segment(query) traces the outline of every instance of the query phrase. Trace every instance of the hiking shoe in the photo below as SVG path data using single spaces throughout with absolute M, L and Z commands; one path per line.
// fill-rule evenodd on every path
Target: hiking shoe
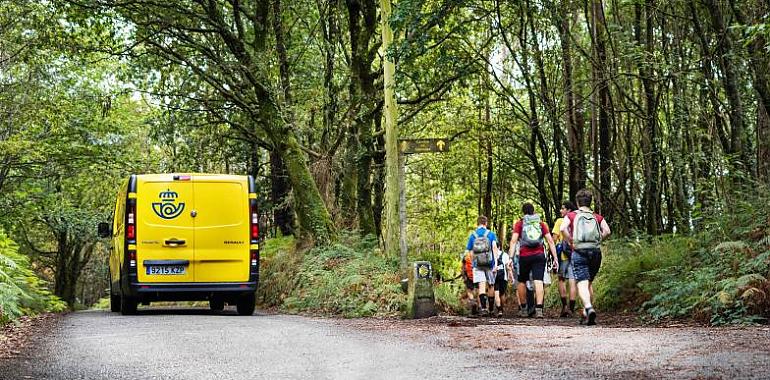
M 496 313 L 497 318 L 501 318 L 503 316 L 503 312 L 500 310 L 498 310 L 497 315 Z
M 544 317 L 544 314 L 543 309 L 537 308 L 535 312 L 536 318 L 541 319 L 545 318 Z
M 563 307 L 561 312 L 560 315 L 561 318 L 566 318 L 570 316 L 570 314 L 567 308 L 565 307 Z
M 526 309 L 520 309 L 518 315 L 518 317 L 524 318 L 529 317 L 528 313 Z
M 490 315 L 488 314 L 490 314 L 488 309 L 481 309 L 480 314 L 480 316 L 485 317 Z
M 596 312 L 592 309 L 588 310 L 587 323 L 585 323 L 589 326 L 596 325 Z

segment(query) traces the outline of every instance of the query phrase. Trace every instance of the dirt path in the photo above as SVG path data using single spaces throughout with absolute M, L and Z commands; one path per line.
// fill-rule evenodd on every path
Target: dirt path
M 770 327 L 734 328 L 713 328 L 676 325 L 676 327 L 645 327 L 638 324 L 629 328 L 627 319 L 621 318 L 597 327 L 579 326 L 575 320 L 553 319 L 538 320 L 528 319 L 474 319 L 458 317 L 435 317 L 426 320 L 410 321 L 391 319 L 370 319 L 339 321 L 344 326 L 373 334 L 393 336 L 451 349 L 474 353 L 481 362 L 501 367 L 505 377 L 542 379 L 571 378 L 643 379 L 674 378 L 697 379 L 770 378 Z

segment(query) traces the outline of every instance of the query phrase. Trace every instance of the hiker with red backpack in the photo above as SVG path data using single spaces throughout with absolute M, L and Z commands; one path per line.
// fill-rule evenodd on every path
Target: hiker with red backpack
M 590 207 L 593 199 L 592 193 L 586 189 L 581 189 L 576 195 L 577 210 L 567 213 L 561 227 L 562 236 L 572 249 L 571 259 L 579 296 L 585 309 L 584 317 L 587 321 L 587 325 L 595 325 L 597 316 L 592 304 L 592 298 L 593 292 L 592 283 L 599 271 L 602 259 L 601 250 L 601 241 L 611 234 L 607 221 L 599 214 L 592 211 Z
M 471 313 L 471 315 L 477 315 L 479 311 L 478 307 L 476 290 L 478 290 L 478 284 L 473 282 L 473 269 L 472 264 L 473 260 L 473 256 L 472 252 L 465 251 L 461 260 L 461 275 L 466 288 L 466 294 L 468 306 Z
M 492 303 L 487 293 L 488 285 L 490 290 L 495 283 L 495 274 L 496 262 L 495 258 L 499 253 L 499 249 L 496 234 L 487 228 L 488 218 L 482 215 L 477 218 L 478 225 L 477 229 L 470 235 L 466 247 L 466 255 L 471 254 L 472 259 L 473 279 L 473 283 L 478 285 L 478 293 L 480 312 L 481 316 L 489 316 Z
M 516 222 L 514 226 L 510 246 L 514 247 L 520 241 L 519 258 L 519 268 L 517 293 L 521 305 L 519 313 L 519 317 L 527 317 L 528 313 L 524 305 L 526 301 L 526 281 L 529 280 L 531 274 L 535 289 L 535 317 L 543 318 L 544 283 L 543 282 L 546 268 L 545 241 L 547 241 L 550 252 L 554 260 L 554 265 L 558 270 L 558 259 L 553 239 L 546 223 L 541 221 L 539 215 L 535 214 L 534 207 L 531 203 L 524 203 L 522 207 L 523 218 Z

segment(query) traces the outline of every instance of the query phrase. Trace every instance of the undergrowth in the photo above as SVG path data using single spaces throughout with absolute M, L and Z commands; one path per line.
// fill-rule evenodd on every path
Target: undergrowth
M 703 214 L 696 231 L 688 236 L 674 235 L 637 241 L 621 240 L 608 242 L 601 271 L 595 285 L 597 304 L 609 310 L 640 310 L 654 320 L 689 318 L 713 325 L 767 323 L 770 316 L 770 232 L 768 228 L 770 214 L 766 206 L 770 200 L 770 193 L 766 187 L 760 186 L 749 195 L 741 194 L 725 197 L 721 206 L 712 208 Z
M 259 299 L 265 306 L 274 306 L 288 312 L 306 312 L 351 317 L 400 315 L 405 309 L 406 295 L 401 289 L 397 258 L 385 258 L 377 246 L 376 238 L 359 238 L 355 233 L 344 234 L 340 242 L 330 246 L 318 247 L 308 250 L 298 250 L 292 238 L 272 239 L 264 243 L 262 260 Z
M 59 312 L 66 309 L 66 304 L 46 290 L 44 282 L 33 272 L 28 258 L 18 252 L 18 245 L 8 237 L 0 230 L 0 326 L 23 315 L 32 315 L 49 311 Z

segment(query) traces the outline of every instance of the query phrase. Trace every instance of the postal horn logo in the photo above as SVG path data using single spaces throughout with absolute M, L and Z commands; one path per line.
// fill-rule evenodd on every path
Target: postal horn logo
M 160 202 L 152 203 L 153 211 L 160 217 L 164 219 L 173 219 L 179 216 L 183 211 L 186 203 L 182 202 L 177 203 L 178 193 L 177 193 L 168 189 L 165 191 L 159 193 Z

